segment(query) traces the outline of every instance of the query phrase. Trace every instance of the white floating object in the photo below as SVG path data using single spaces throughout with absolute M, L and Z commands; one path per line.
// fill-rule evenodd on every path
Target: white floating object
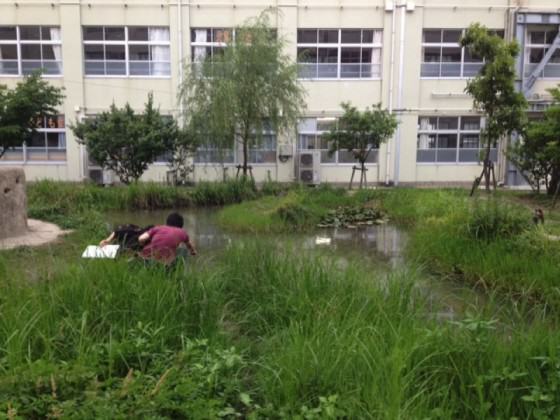
M 327 237 L 316 237 L 315 242 L 316 245 L 330 245 L 331 243 L 331 238 Z
M 94 245 L 89 245 L 82 254 L 82 258 L 107 258 L 112 259 L 116 258 L 118 251 L 120 247 L 119 245 L 106 245 L 102 247 Z

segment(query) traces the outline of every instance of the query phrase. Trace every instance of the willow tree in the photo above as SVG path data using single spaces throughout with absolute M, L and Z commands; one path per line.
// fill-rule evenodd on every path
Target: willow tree
M 342 103 L 341 106 L 345 113 L 340 117 L 336 126 L 323 136 L 332 143 L 329 152 L 331 155 L 339 150 L 347 150 L 352 153 L 357 162 L 361 165 L 359 168 L 354 167 L 350 184 L 351 189 L 355 171 L 359 170 L 361 174 L 360 181 L 360 189 L 366 180 L 366 170 L 365 166 L 372 151 L 379 148 L 380 145 L 388 140 L 393 134 L 397 128 L 398 122 L 395 116 L 386 110 L 381 109 L 380 103 L 371 109 L 367 107 L 364 111 L 360 111 L 349 103 Z
M 303 113 L 305 92 L 297 77 L 297 65 L 290 56 L 285 53 L 285 42 L 270 25 L 270 10 L 255 18 L 247 20 L 243 25 L 236 27 L 231 35 L 224 38 L 226 45 L 223 49 L 213 51 L 211 55 L 193 63 L 187 73 L 180 95 L 184 106 L 185 120 L 191 126 L 191 133 L 198 133 L 199 138 L 220 149 L 233 149 L 238 142 L 242 148 L 242 164 L 243 176 L 246 177 L 249 169 L 249 148 L 260 145 L 264 129 L 271 129 L 277 134 L 294 129 L 298 119 Z
M 527 103 L 522 93 L 516 91 L 515 86 L 516 73 L 515 68 L 515 59 L 519 53 L 519 45 L 514 41 L 508 42 L 478 23 L 470 25 L 460 42 L 472 56 L 480 57 L 484 63 L 478 75 L 468 81 L 465 91 L 472 96 L 475 110 L 484 115 L 485 124 L 481 131 L 481 141 L 484 146 L 483 159 L 483 167 L 481 175 L 475 179 L 471 193 L 472 196 L 484 178 L 486 191 L 490 191 L 491 179 L 495 190 L 496 188 L 496 180 L 494 170 L 494 164 L 490 157 L 492 145 L 496 144 L 500 138 L 511 135 L 514 131 L 521 131 L 525 124 Z

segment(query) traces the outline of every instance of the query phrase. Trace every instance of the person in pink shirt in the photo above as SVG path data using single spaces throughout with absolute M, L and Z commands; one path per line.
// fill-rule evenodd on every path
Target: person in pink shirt
M 146 260 L 154 260 L 169 265 L 174 262 L 177 256 L 177 249 L 181 244 L 185 244 L 191 255 L 196 256 L 197 252 L 187 233 L 183 228 L 184 221 L 182 216 L 177 213 L 171 213 L 167 218 L 165 227 L 161 225 L 153 227 L 139 237 L 138 240 L 141 245 L 144 245 L 139 255 Z

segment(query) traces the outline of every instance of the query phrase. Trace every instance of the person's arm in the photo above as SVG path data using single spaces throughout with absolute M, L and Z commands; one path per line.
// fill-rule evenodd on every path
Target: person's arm
M 138 241 L 141 246 L 144 246 L 150 239 L 150 231 L 148 231 L 143 233 L 138 237 Z
M 103 247 L 111 243 L 115 238 L 115 232 L 112 232 L 109 236 L 101 241 L 100 240 L 99 246 L 102 247 Z
M 185 243 L 187 247 L 187 248 L 192 256 L 196 256 L 197 255 L 197 251 L 193 244 L 190 240 L 190 238 L 187 238 L 187 240 Z

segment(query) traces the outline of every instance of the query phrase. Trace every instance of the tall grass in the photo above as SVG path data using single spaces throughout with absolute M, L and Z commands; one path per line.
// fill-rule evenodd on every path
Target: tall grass
M 28 418 L 54 416 L 85 418 L 101 417 L 204 418 L 212 417 L 301 418 L 543 418 L 560 416 L 559 335 L 551 333 L 548 325 L 536 323 L 526 329 L 504 330 L 480 313 L 456 322 L 438 322 L 428 315 L 426 302 L 413 286 L 415 279 L 413 273 L 396 273 L 383 285 L 374 274 L 355 269 L 341 270 L 271 243 L 238 243 L 218 259 L 172 274 L 112 261 L 94 261 L 73 264 L 54 279 L 31 287 L 5 277 L 0 286 L 0 413 Z

